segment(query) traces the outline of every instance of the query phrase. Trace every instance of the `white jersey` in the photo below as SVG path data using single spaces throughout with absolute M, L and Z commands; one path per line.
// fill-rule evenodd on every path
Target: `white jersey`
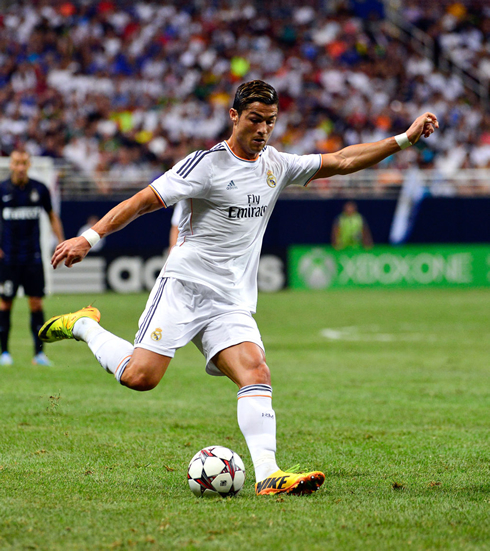
M 171 225 L 174 226 L 179 226 L 181 220 L 183 215 L 183 205 L 180 201 L 174 205 L 174 207 L 171 219 Z
M 166 207 L 182 201 L 183 211 L 179 226 L 179 238 L 160 275 L 203 284 L 210 287 L 233 303 L 254 313 L 257 301 L 257 274 L 262 242 L 267 224 L 280 193 L 289 185 L 307 185 L 321 167 L 321 154 L 301 156 L 278 152 L 274 147 L 266 146 L 256 160 L 245 160 L 236 156 L 225 141 L 206 151 L 198 151 L 189 155 L 149 185 Z

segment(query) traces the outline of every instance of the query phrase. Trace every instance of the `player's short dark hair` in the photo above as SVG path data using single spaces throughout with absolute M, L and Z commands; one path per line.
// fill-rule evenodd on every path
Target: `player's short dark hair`
M 265 82 L 260 80 L 254 80 L 241 84 L 237 89 L 234 100 L 233 107 L 238 113 L 240 115 L 245 108 L 250 104 L 254 102 L 260 102 L 269 105 L 278 105 L 279 99 L 276 91 L 272 86 Z
M 24 154 L 28 155 L 30 157 L 29 153 L 25 148 L 24 146 L 17 146 L 13 148 L 10 153 L 10 156 L 15 153 Z

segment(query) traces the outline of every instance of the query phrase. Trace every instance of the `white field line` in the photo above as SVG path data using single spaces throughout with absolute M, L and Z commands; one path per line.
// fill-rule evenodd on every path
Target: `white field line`
M 320 331 L 320 335 L 325 338 L 331 340 L 355 341 L 378 342 L 395 342 L 399 341 L 410 342 L 436 342 L 440 340 L 436 335 L 425 332 L 399 333 L 385 333 L 377 332 L 374 327 L 362 327 L 351 326 L 353 327 L 335 328 L 325 328 Z

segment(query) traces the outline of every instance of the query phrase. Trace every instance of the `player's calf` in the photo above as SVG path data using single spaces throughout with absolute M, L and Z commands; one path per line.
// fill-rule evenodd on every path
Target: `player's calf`
M 250 385 L 257 384 L 262 384 L 271 385 L 271 380 L 270 371 L 267 365 L 264 352 L 257 344 L 250 342 L 245 342 L 226 348 L 221 351 L 213 358 L 213 362 L 223 374 L 232 380 L 240 388 Z

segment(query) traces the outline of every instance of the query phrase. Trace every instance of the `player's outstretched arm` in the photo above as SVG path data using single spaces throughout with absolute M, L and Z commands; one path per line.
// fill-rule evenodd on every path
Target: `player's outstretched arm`
M 48 214 L 53 233 L 54 233 L 59 243 L 61 243 L 64 239 L 63 227 L 61 220 L 57 214 L 52 210 Z
M 163 206 L 151 188 L 147 187 L 129 199 L 122 202 L 112 209 L 91 228 L 101 237 L 111 234 L 123 228 L 141 215 L 157 210 Z M 92 246 L 84 236 L 79 236 L 62 242 L 56 248 L 51 260 L 51 264 L 55 269 L 62 261 L 68 268 L 84 259 Z
M 350 146 L 343 149 L 335 153 L 322 155 L 322 166 L 314 178 L 324 178 L 339 174 L 344 175 L 356 172 L 374 165 L 391 155 L 402 149 L 394 136 L 377 142 Z M 436 116 L 430 112 L 426 112 L 415 120 L 406 133 L 407 140 L 406 145 L 413 145 L 423 136 L 427 139 L 439 126 Z

